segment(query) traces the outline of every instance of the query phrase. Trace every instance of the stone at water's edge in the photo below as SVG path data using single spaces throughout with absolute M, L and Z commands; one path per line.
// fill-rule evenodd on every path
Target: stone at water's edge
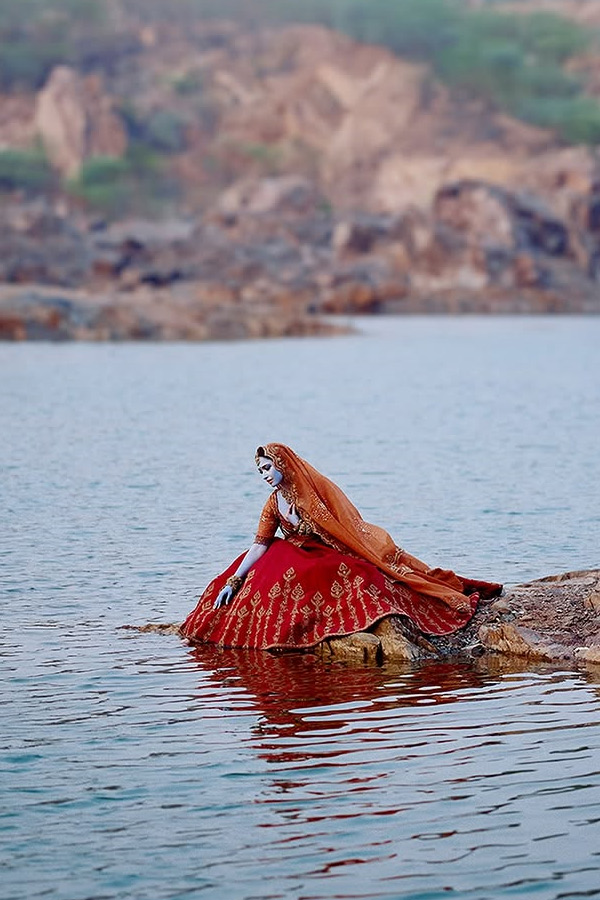
M 387 618 L 370 629 L 368 649 L 356 641 L 363 635 L 354 635 L 325 641 L 319 649 L 322 654 L 348 659 L 372 659 L 394 661 L 415 661 L 431 659 L 474 659 L 486 654 L 497 654 L 506 657 L 517 657 L 534 662 L 600 663 L 600 568 L 551 576 L 507 589 L 500 598 L 488 604 L 481 604 L 472 620 L 464 629 L 443 637 L 421 636 L 401 617 Z
M 423 635 L 404 617 L 388 617 L 379 622 L 369 631 L 324 640 L 314 651 L 325 659 L 334 658 L 351 662 L 379 664 L 386 661 L 413 662 L 439 659 L 472 660 L 487 656 L 518 659 L 534 663 L 600 664 L 600 568 L 559 574 L 508 588 L 496 601 L 480 605 L 473 618 L 466 627 L 452 634 L 441 637 Z M 139 626 L 123 626 L 144 632 L 181 634 L 179 624 L 158 624 Z

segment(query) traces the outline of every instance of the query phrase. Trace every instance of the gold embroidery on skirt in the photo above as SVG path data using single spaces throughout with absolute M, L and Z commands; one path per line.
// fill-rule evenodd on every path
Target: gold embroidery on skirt
M 305 596 L 305 592 L 301 584 L 297 584 L 293 590 L 291 594 L 292 598 L 296 601 L 301 600 Z
M 273 634 L 273 643 L 277 644 L 281 642 L 281 632 L 286 615 L 289 600 L 292 590 L 292 582 L 296 577 L 295 568 L 291 567 L 282 575 L 285 582 L 281 600 L 279 604 L 279 610 L 275 624 Z
M 313 605 L 318 611 L 322 605 L 324 601 L 323 595 L 318 590 L 313 596 Z

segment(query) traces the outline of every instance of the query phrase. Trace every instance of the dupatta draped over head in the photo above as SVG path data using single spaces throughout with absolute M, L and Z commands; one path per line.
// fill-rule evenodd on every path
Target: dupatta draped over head
M 366 522 L 341 489 L 288 447 L 278 443 L 270 443 L 258 448 L 256 455 L 270 458 L 283 477 L 279 489 L 287 501 L 294 504 L 300 517 L 323 542 L 341 551 L 367 560 L 395 581 L 405 584 L 417 592 L 440 600 L 454 610 L 471 609 L 461 579 L 449 570 L 431 569 L 424 563 L 397 546 L 389 534 L 383 528 Z

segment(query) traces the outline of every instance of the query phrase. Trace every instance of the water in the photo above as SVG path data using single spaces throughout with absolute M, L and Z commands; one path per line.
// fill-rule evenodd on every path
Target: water
M 407 550 L 470 575 L 512 583 L 563 570 L 599 566 L 600 494 L 599 319 L 534 319 L 407 319 L 364 322 L 365 334 L 342 339 L 189 346 L 0 346 L 0 582 L 3 688 L 0 710 L 0 875 L 4 900 L 45 897 L 61 900 L 219 898 L 490 898 L 532 895 L 547 900 L 600 896 L 600 675 L 504 665 L 356 668 L 299 657 L 188 648 L 175 637 L 119 630 L 123 622 L 180 621 L 210 577 L 246 546 L 265 495 L 253 465 L 254 446 L 272 439 L 288 443 L 343 486 L 368 518 L 386 526 Z

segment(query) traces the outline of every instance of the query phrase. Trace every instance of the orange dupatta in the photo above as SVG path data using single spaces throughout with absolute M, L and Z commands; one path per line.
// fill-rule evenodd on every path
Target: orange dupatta
M 463 582 L 450 570 L 431 569 L 424 563 L 397 546 L 391 537 L 383 528 L 366 522 L 341 489 L 288 447 L 278 443 L 269 443 L 257 449 L 257 456 L 268 456 L 284 477 L 279 489 L 289 503 L 294 503 L 300 516 L 325 543 L 343 552 L 349 552 L 370 562 L 395 581 L 405 584 L 420 593 L 440 600 L 454 610 L 469 611 L 471 607 L 463 591 Z

